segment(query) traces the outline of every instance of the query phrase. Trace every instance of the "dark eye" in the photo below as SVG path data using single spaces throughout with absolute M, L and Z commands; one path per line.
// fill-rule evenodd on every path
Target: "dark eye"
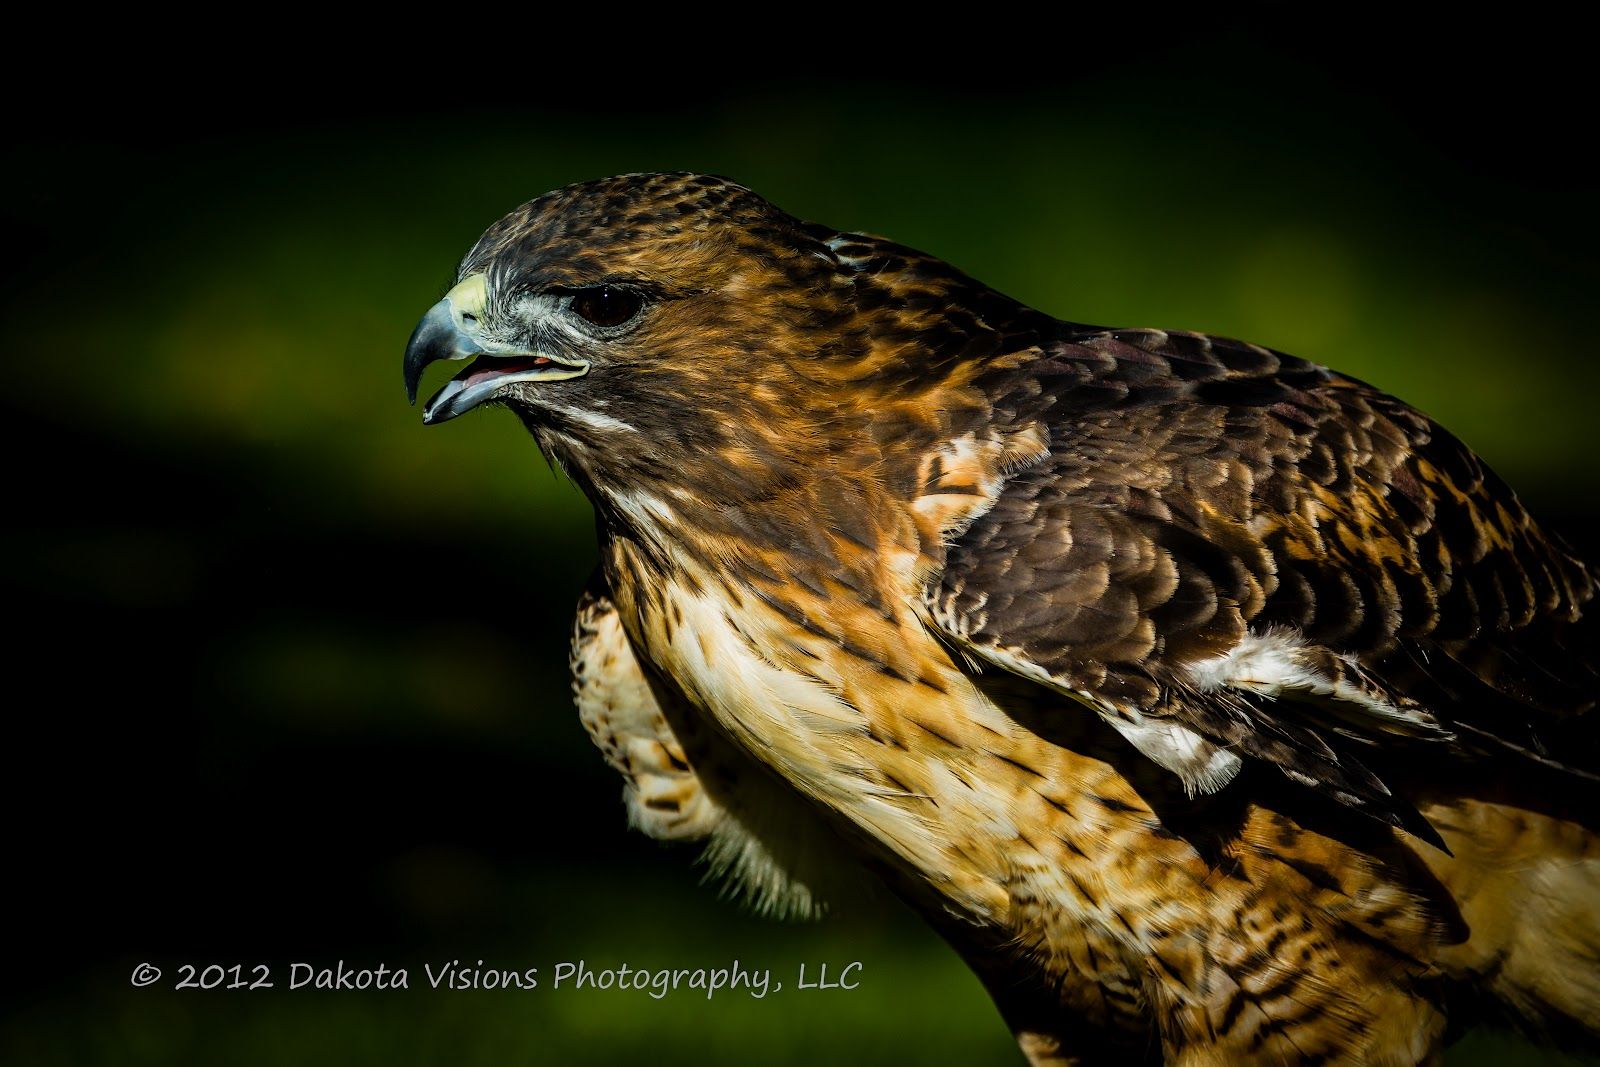
M 574 294 L 569 306 L 572 311 L 591 324 L 602 327 L 616 327 L 628 322 L 638 314 L 643 304 L 643 297 L 636 292 L 614 286 L 600 286 L 581 290 Z

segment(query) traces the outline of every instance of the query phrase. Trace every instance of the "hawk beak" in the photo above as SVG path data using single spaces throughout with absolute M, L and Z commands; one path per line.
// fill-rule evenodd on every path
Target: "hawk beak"
M 477 333 L 486 300 L 486 283 L 482 273 L 463 280 L 427 312 L 413 332 L 405 352 L 403 368 L 408 400 L 414 404 L 424 370 L 434 362 L 477 358 L 428 401 L 423 410 L 424 425 L 445 422 L 497 396 L 506 387 L 517 382 L 559 380 L 582 376 L 590 370 L 588 362 L 539 353 L 503 350 L 483 342 Z

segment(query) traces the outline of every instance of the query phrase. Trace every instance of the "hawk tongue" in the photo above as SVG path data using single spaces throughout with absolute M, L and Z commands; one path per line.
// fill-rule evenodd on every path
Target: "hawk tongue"
M 485 356 L 476 360 L 454 378 L 469 387 L 502 375 L 552 365 L 553 361 L 543 356 L 535 356 L 527 358 L 494 358 Z

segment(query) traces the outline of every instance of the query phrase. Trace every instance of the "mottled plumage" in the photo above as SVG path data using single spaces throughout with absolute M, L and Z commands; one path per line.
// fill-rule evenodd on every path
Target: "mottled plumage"
M 1076 326 L 1024 307 L 922 252 L 800 221 L 721 178 L 674 173 L 605 179 L 549 193 L 494 224 L 461 264 L 457 285 L 420 325 L 406 356 L 409 389 L 434 359 L 480 357 L 427 406 L 437 422 L 489 401 L 508 405 L 596 505 L 603 567 L 581 608 L 572 660 L 581 718 L 624 779 L 631 822 L 656 838 L 706 840 L 711 861 L 760 906 L 788 914 L 815 914 L 841 857 L 853 857 L 913 903 L 974 966 L 1036 1063 L 1119 1059 L 1426 1061 L 1464 1024 L 1495 1018 L 1580 1047 L 1600 1035 L 1600 840 L 1593 831 L 1597 745 L 1596 573 L 1541 527 L 1468 449 L 1423 415 L 1373 388 L 1284 353 L 1202 335 Z

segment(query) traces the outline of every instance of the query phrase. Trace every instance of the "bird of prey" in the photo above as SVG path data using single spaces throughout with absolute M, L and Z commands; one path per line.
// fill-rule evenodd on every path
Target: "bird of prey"
M 1496 1021 L 1575 1049 L 1600 1040 L 1600 887 L 1597 572 L 1530 516 L 1510 489 L 1452 434 L 1398 399 L 1319 365 L 1259 346 L 1195 333 L 1082 326 L 1031 309 L 928 255 L 881 238 L 800 221 L 726 178 L 677 172 L 582 182 L 535 199 L 492 225 L 461 262 L 454 287 L 420 322 L 404 358 L 409 393 L 433 361 L 472 359 L 424 408 L 431 425 L 489 403 L 507 406 L 594 505 L 603 564 L 579 607 L 572 661 L 581 721 L 622 776 L 631 823 L 655 838 L 704 841 L 712 863 L 770 912 L 815 914 L 834 864 L 860 863 L 931 922 L 982 978 L 1031 1063 L 1430 1062 L 1464 1026 Z

